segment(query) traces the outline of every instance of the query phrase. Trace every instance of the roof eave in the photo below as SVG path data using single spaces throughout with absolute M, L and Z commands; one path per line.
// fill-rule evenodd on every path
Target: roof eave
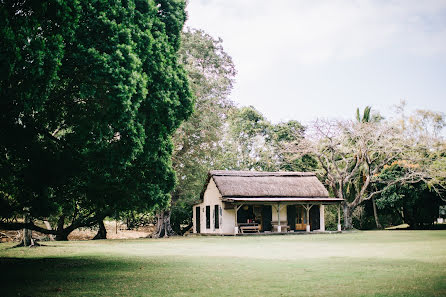
M 222 201 L 227 202 L 341 202 L 345 200 L 341 198 L 321 197 L 222 197 Z

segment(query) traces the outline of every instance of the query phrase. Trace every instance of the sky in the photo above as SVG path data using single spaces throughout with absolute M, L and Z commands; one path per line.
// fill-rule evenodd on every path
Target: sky
M 353 118 L 357 107 L 363 108 L 369 105 L 386 117 L 391 117 L 393 107 L 402 100 L 406 100 L 408 110 L 427 109 L 446 113 L 446 1 L 423 0 L 381 1 L 353 1 L 247 0 L 189 0 L 187 27 L 202 29 L 214 37 L 222 37 L 224 50 L 232 57 L 238 72 L 231 99 L 240 106 L 252 105 L 273 122 L 296 120 L 304 123 L 320 118 Z

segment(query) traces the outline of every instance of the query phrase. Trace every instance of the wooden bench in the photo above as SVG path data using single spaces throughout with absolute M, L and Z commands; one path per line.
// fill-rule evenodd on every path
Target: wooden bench
M 260 233 L 260 226 L 257 224 L 247 224 L 245 225 L 241 225 L 240 224 L 239 229 L 241 233 L 249 232 Z

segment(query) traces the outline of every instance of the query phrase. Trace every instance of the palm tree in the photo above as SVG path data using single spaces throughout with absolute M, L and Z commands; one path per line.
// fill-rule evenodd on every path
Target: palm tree
M 359 108 L 357 108 L 356 113 L 356 118 L 358 122 L 366 123 L 367 122 L 371 122 L 370 116 L 371 112 L 371 106 L 366 106 L 364 109 L 362 117 L 361 116 Z
M 380 121 L 383 118 L 378 114 L 373 117 L 371 117 L 371 106 L 366 106 L 363 111 L 363 115 L 361 116 L 359 108 L 357 108 L 356 113 L 356 118 L 359 123 L 367 123 Z M 377 229 L 382 229 L 382 226 L 379 221 L 376 205 L 374 197 L 372 197 L 372 203 L 375 221 Z M 360 171 L 359 174 L 359 182 L 361 183 L 364 175 L 362 171 Z

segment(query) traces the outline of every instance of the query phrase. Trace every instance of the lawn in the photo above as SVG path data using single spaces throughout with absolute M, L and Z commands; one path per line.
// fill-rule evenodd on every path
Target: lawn
M 7 296 L 446 296 L 446 231 L 371 231 L 351 233 L 285 236 L 215 237 L 194 237 L 159 239 L 50 242 L 44 247 L 11 249 L 12 244 L 0 244 L 0 261 L 2 276 L 0 280 L 0 296 Z

